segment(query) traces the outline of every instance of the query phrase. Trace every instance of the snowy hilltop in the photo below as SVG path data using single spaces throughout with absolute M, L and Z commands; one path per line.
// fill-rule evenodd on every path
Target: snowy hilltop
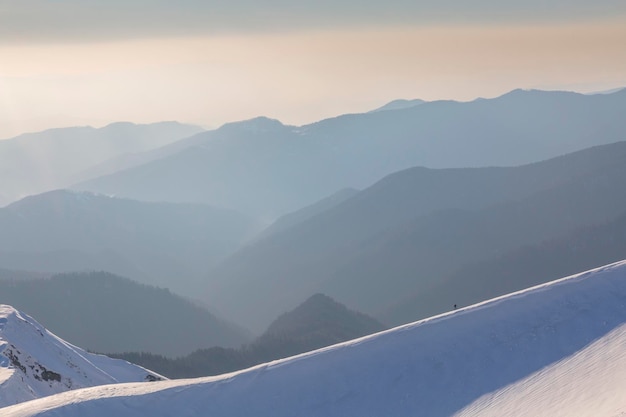
M 6 406 L 71 390 L 99 385 L 127 382 L 153 381 L 165 378 L 157 374 L 127 362 L 89 353 L 66 342 L 48 331 L 32 318 L 10 306 L 0 304 L 0 407 Z
M 373 335 L 294 357 L 269 363 L 236 373 L 207 378 L 95 387 L 61 394 L 17 405 L 0 410 L 2 417 L 107 416 L 137 417 L 149 415 L 172 416 L 396 416 L 424 415 L 433 417 L 454 416 L 568 416 L 623 417 L 626 412 L 626 284 L 626 260 L 603 267 Z

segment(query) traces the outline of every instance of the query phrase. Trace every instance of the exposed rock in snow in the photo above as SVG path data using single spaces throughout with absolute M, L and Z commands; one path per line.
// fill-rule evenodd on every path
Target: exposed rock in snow
M 115 383 L 149 381 L 165 379 L 160 375 L 124 361 L 111 359 L 105 356 L 92 354 L 68 343 L 51 333 L 29 316 L 7 305 L 0 305 L 0 407 L 75 389 Z

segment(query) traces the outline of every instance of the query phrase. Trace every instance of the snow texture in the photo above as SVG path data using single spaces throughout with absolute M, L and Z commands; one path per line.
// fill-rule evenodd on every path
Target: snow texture
M 201 379 L 110 385 L 69 392 L 1 409 L 2 417 L 52 417 L 227 416 L 428 416 L 432 417 L 453 416 L 567 416 L 626 417 L 626 265 L 624 261 L 373 335 L 236 373 Z
M 124 382 L 139 382 L 164 378 L 160 375 L 124 361 L 111 359 L 105 356 L 92 354 L 68 343 L 51 333 L 29 316 L 9 306 L 0 304 L 0 407 L 80 388 Z

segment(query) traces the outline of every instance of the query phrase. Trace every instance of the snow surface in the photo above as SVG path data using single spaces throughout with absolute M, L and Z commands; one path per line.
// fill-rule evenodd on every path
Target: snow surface
M 0 304 L 0 407 L 75 389 L 122 382 L 139 382 L 151 379 L 164 379 L 160 375 L 124 361 L 112 359 L 102 355 L 91 354 L 66 342 L 48 331 L 31 317 L 9 306 Z
M 137 384 L 110 385 L 69 392 L 1 409 L 2 417 L 52 417 L 227 416 L 456 416 L 564 416 L 625 417 L 626 411 L 626 261 L 614 264 L 353 341 L 219 377 Z

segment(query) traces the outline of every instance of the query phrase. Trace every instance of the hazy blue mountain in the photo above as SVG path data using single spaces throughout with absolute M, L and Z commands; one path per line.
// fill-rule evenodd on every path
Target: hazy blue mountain
M 216 130 L 199 134 L 177 145 L 177 152 L 145 164 L 79 184 L 75 188 L 149 201 L 203 202 L 273 219 L 318 201 L 339 189 L 347 187 L 362 189 L 391 173 L 415 166 L 425 166 L 433 168 L 499 166 L 512 166 L 536 161 L 597 145 L 623 140 L 626 136 L 626 120 L 622 114 L 626 104 L 626 90 L 606 95 L 586 95 L 574 93 L 516 90 L 497 98 L 464 103 L 448 101 L 429 102 L 403 109 L 342 116 L 299 127 L 281 125 L 278 121 L 262 118 L 226 125 Z
M 617 87 L 619 88 L 607 89 L 609 90 L 604 90 L 588 93 L 586 94 L 592 94 L 590 95 L 597 94 L 612 94 L 620 91 L 626 89 L 626 87 Z
M 284 182 L 292 183 L 294 188 L 304 186 L 301 177 L 310 171 L 299 158 L 290 157 L 301 155 L 302 147 L 292 140 L 293 136 L 292 128 L 283 125 L 277 121 L 265 118 L 257 118 L 250 121 L 228 124 L 214 131 L 203 133 L 184 141 L 181 151 L 139 166 L 80 184 L 74 188 L 82 190 L 115 190 L 111 194 L 150 201 L 169 201 L 207 203 L 220 207 L 229 207 L 248 214 L 268 216 L 268 210 L 258 210 L 270 197 L 273 206 L 288 207 L 293 210 L 303 207 L 301 198 L 305 191 L 290 195 L 282 190 Z M 310 179 L 309 202 L 318 201 L 315 180 Z M 292 178 L 283 178 L 287 171 Z M 171 147 L 164 151 L 170 153 Z M 313 159 L 306 164 L 315 163 Z
M 399 110 L 408 108 L 416 106 L 425 103 L 425 101 L 420 99 L 414 99 L 410 100 L 402 99 L 397 99 L 399 100 L 394 100 L 376 109 L 371 111 L 372 112 L 384 111 L 393 110 Z
M 167 144 L 144 151 L 130 152 L 114 156 L 100 163 L 90 166 L 86 169 L 75 174 L 71 177 L 72 184 L 88 181 L 88 180 L 122 171 L 173 155 L 184 150 L 197 145 L 201 145 L 206 142 L 205 136 L 200 134 L 205 131 L 196 131 L 185 137 Z
M 374 315 L 379 314 L 410 294 L 421 292 L 467 263 L 489 259 L 523 246 L 558 237 L 580 227 L 609 221 L 626 211 L 626 194 L 619 192 L 626 177 L 626 142 L 597 147 L 538 163 L 512 168 L 433 169 L 414 168 L 391 175 L 340 204 L 293 227 L 243 248 L 216 267 L 210 275 L 207 299 L 229 317 L 258 331 L 283 309 L 292 308 L 300 297 L 315 292 L 323 292 L 358 310 Z M 440 300 L 443 309 L 452 304 L 447 300 Z
M 25 198 L 0 210 L 0 266 L 4 268 L 52 272 L 61 272 L 81 270 L 104 270 L 130 277 L 141 282 L 170 288 L 183 294 L 195 295 L 199 280 L 205 277 L 210 266 L 233 251 L 260 228 L 257 222 L 236 212 L 196 204 L 150 203 L 115 198 L 83 192 L 59 190 Z
M 75 181 L 75 175 L 92 166 L 103 162 L 113 157 L 128 153 L 141 152 L 168 144 L 202 131 L 200 127 L 172 122 L 164 122 L 145 125 L 140 125 L 124 122 L 110 124 L 102 128 L 84 127 L 58 128 L 36 133 L 27 133 L 14 138 L 0 141 L 0 188 L 3 192 L 0 196 L 0 206 L 28 195 L 66 186 Z
M 49 279 L 14 280 L 10 279 L 0 279 L 0 303 L 10 303 L 17 308 L 22 309 L 37 317 L 51 331 L 70 342 L 93 351 L 104 352 L 144 351 L 173 356 L 185 355 L 197 349 L 209 346 L 239 346 L 249 340 L 244 331 L 212 314 L 193 303 L 165 289 L 144 285 L 104 272 L 58 274 Z
M 613 166 L 537 193 L 517 201 L 510 201 L 476 211 L 452 209 L 434 213 L 414 220 L 391 232 L 376 242 L 377 247 L 364 248 L 349 264 L 340 267 L 329 281 L 320 288 L 357 309 L 366 305 L 372 309 L 363 311 L 377 314 L 407 293 L 422 293 L 448 274 L 460 269 L 466 264 L 496 257 L 519 247 L 557 238 L 578 228 L 612 220 L 626 210 L 626 195 L 616 192 L 626 177 L 626 157 Z M 449 299 L 439 299 L 441 309 L 449 308 Z M 406 317 L 399 321 L 404 322 L 412 318 Z M 355 293 L 354 288 L 359 288 L 360 295 Z
M 369 316 L 349 309 L 324 294 L 316 294 L 291 311 L 281 315 L 271 324 L 265 333 L 251 343 L 239 349 L 217 347 L 198 350 L 185 357 L 171 359 L 148 352 L 131 352 L 109 355 L 127 360 L 158 372 L 171 378 L 184 378 L 215 375 L 238 370 L 265 362 L 295 355 L 381 331 L 387 327 Z
M 267 237 L 288 229 L 340 204 L 358 193 L 360 191 L 352 188 L 344 188 L 329 196 L 311 205 L 305 207 L 292 213 L 287 214 L 279 218 L 272 224 L 255 237 L 255 240 Z
M 449 310 L 451 305 L 456 304 L 460 307 L 543 283 L 557 278 L 574 274 L 581 270 L 590 269 L 622 259 L 626 253 L 626 213 L 616 219 L 605 223 L 584 227 L 554 239 L 547 240 L 537 244 L 524 246 L 488 260 L 466 264 L 460 269 L 446 276 L 427 290 L 405 296 L 381 315 L 388 323 L 401 323 L 408 317 L 423 318 Z

